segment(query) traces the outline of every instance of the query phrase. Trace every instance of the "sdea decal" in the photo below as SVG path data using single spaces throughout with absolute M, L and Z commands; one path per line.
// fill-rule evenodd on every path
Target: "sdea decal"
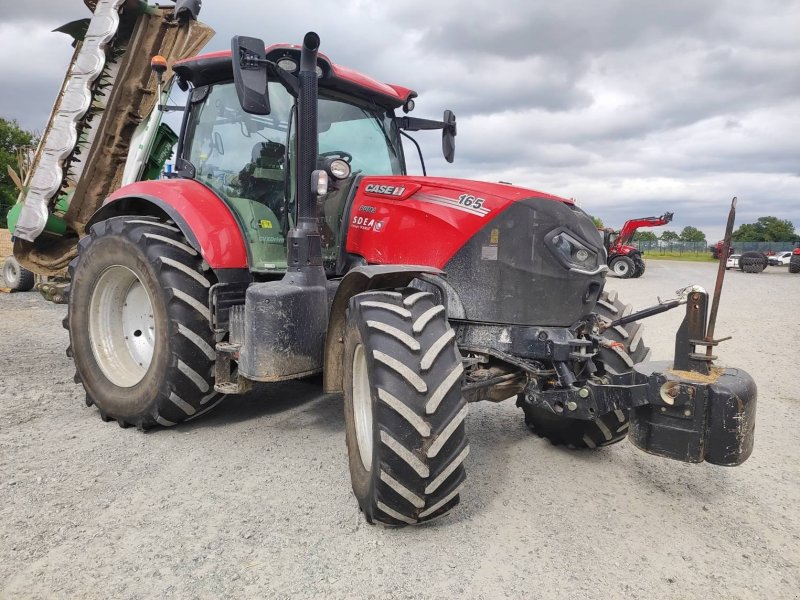
M 385 225 L 385 221 L 370 217 L 358 216 L 354 216 L 352 220 L 351 224 L 354 229 L 366 230 L 367 231 L 371 230 L 377 232 L 381 232 Z

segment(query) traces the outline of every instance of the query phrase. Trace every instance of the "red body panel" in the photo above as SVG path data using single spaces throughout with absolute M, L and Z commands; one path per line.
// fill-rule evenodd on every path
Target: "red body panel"
M 132 197 L 157 200 L 172 207 L 189 228 L 199 244 L 203 258 L 212 269 L 248 268 L 248 262 L 246 249 L 239 225 L 228 206 L 215 193 L 196 181 L 183 179 L 144 181 L 125 186 L 116 191 L 104 202 L 104 206 L 120 199 Z
M 401 86 L 385 84 L 366 75 L 349 68 L 333 63 L 324 53 L 319 53 L 318 57 L 329 64 L 333 73 L 336 77 L 359 87 L 392 99 L 396 101 L 397 105 L 402 105 L 409 99 L 417 96 L 416 92 Z M 175 66 L 196 61 L 227 58 L 231 58 L 231 51 L 218 51 L 199 55 L 175 62 Z M 299 50 L 301 46 L 288 44 L 272 44 L 265 49 L 268 56 L 271 51 L 289 48 Z
M 500 184 L 463 180 L 427 177 L 385 176 L 370 176 L 361 181 L 349 216 L 346 251 L 361 256 L 372 264 L 415 264 L 443 268 L 453 255 L 493 218 L 515 201 L 533 197 L 546 198 L 571 204 L 570 200 L 532 190 Z
M 628 255 L 632 252 L 636 250 L 636 248 L 631 246 L 625 245 L 620 246 L 616 245 L 609 250 L 609 258 L 613 256 Z

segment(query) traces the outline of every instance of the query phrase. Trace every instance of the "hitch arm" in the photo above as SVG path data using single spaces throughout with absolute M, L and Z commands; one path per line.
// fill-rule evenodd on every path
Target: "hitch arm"
M 691 285 L 676 291 L 676 297 L 665 301 L 660 300 L 657 305 L 643 309 L 622 317 L 609 323 L 602 323 L 599 328 L 601 332 L 613 327 L 623 325 L 645 318 L 665 312 L 687 303 L 691 293 L 696 292 L 706 293 L 702 287 L 695 285 Z
M 683 304 L 686 300 L 672 299 L 658 304 L 654 306 L 637 311 L 630 314 L 601 327 L 602 330 L 626 324 L 648 317 L 665 312 Z

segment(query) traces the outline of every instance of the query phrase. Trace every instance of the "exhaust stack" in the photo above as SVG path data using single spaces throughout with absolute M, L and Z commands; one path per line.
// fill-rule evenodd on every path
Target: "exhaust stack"
M 318 226 L 317 202 L 319 173 L 315 173 L 318 155 L 317 107 L 318 103 L 317 56 L 320 40 L 316 33 L 310 32 L 305 35 L 301 52 L 297 122 L 297 158 L 295 168 L 297 187 L 295 226 L 287 234 L 287 271 L 282 280 L 252 284 L 247 288 L 242 327 L 243 337 L 239 352 L 239 373 L 245 378 L 256 381 L 274 381 L 310 375 L 322 370 L 324 343 L 328 322 L 327 278 L 322 263 L 321 241 Z
M 317 54 L 320 42 L 319 36 L 313 32 L 309 32 L 304 37 L 301 53 L 299 77 L 300 87 L 298 103 L 297 172 L 298 189 L 297 196 L 297 226 L 301 229 L 317 230 L 316 190 L 312 188 L 312 175 L 316 167 L 318 151 L 317 125 L 318 83 L 316 70 L 317 66 Z

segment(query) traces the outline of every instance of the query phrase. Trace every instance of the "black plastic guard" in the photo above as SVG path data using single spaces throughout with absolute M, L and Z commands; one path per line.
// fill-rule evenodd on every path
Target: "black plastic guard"
M 319 268 L 319 272 L 291 272 L 281 281 L 251 284 L 247 289 L 244 316 L 244 342 L 241 348 L 239 360 L 239 375 L 255 381 L 277 381 L 309 375 L 322 370 L 324 342 L 328 316 L 328 293 L 324 274 Z
M 458 296 L 465 309 L 464 320 L 481 322 L 558 327 L 568 327 L 592 311 L 603 287 L 605 272 L 599 271 L 592 275 L 571 271 L 569 266 L 561 263 L 548 246 L 547 239 L 562 231 L 568 233 L 596 253 L 598 259 L 597 266 L 605 269 L 606 256 L 601 237 L 590 218 L 577 207 L 549 199 L 531 198 L 516 202 L 492 219 L 451 258 L 444 268 L 448 282 Z
M 649 453 L 686 462 L 706 462 L 722 466 L 740 466 L 753 451 L 757 391 L 754 379 L 743 370 L 734 368 L 716 369 L 708 376 L 688 372 L 671 370 L 668 363 L 646 363 L 642 365 L 648 372 L 640 372 L 649 377 L 648 396 L 651 404 L 630 410 L 630 441 L 640 449 Z

